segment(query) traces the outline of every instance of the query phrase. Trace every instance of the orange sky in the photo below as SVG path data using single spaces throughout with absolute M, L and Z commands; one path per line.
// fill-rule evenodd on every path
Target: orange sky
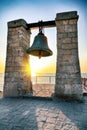
M 82 74 L 83 73 L 87 73 L 87 59 L 83 58 L 82 58 L 80 62 L 80 66 Z
M 3 73 L 5 68 L 4 66 L 5 66 L 3 62 L 1 60 L 0 62 L 0 73 Z
M 41 74 L 46 73 L 55 73 L 56 71 L 56 65 L 54 64 L 50 64 L 52 65 L 49 65 L 39 69 L 39 70 L 36 71 L 36 74 L 41 73 Z
M 86 45 L 87 37 L 87 28 L 86 30 L 87 22 L 87 16 L 86 12 L 87 8 L 86 0 L 73 0 L 63 1 L 63 2 L 60 0 L 48 0 L 40 1 L 38 0 L 38 2 L 35 0 L 30 0 L 32 1 L 27 0 L 23 1 L 25 0 L 12 1 L 8 0 L 8 2 L 4 0 L 0 1 L 0 15 L 2 19 L 0 21 L 0 26 L 1 24 L 0 31 L 0 68 L 0 72 L 4 72 L 4 64 L 6 52 L 7 42 L 7 22 L 10 21 L 22 18 L 29 23 L 36 22 L 37 22 L 40 20 L 47 21 L 55 19 L 56 15 L 56 13 L 58 13 L 70 11 L 77 11 L 79 16 L 78 23 L 78 37 L 80 60 L 81 72 L 87 73 L 87 43 Z M 56 61 L 55 54 L 53 58 L 50 57 L 50 59 L 48 58 L 41 63 L 42 59 L 35 64 L 36 63 L 32 62 L 32 72 L 34 73 L 38 72 L 45 73 L 55 73 L 56 67 L 55 66 Z M 53 53 L 56 53 L 55 51 L 56 43 L 56 29 L 52 28 L 48 29 L 49 28 L 45 29 L 45 33 L 48 39 L 48 42 L 50 46 L 50 49 L 52 49 Z M 32 44 L 32 37 L 35 37 L 37 33 L 36 31 L 35 36 L 33 31 L 32 30 L 31 41 Z M 46 63 L 47 61 L 48 63 L 48 64 Z M 44 62 L 44 66 L 43 64 Z
M 44 64 L 43 66 L 40 64 L 37 66 L 36 67 L 31 64 L 32 68 L 31 66 L 31 70 L 32 74 L 41 73 L 55 73 L 56 71 L 56 64 L 54 63 L 50 64 L 49 64 L 45 66 Z M 87 61 L 84 59 L 83 59 L 80 64 L 81 72 L 82 73 L 87 73 Z M 3 73 L 4 71 L 4 67 L 5 69 L 4 65 L 5 66 L 3 62 L 0 62 L 0 73 Z M 40 66 L 39 67 L 39 65 L 40 65 Z M 34 68 L 34 69 L 33 70 L 33 68 Z

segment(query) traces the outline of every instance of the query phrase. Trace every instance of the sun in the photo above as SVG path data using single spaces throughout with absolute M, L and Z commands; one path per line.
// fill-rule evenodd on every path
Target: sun
M 41 72 L 43 67 L 44 67 L 42 60 L 37 57 L 31 56 L 30 57 L 30 62 L 31 70 L 31 74 L 32 76 L 36 76 L 36 74 Z
M 31 72 L 32 77 L 36 76 L 36 73 L 35 72 Z
M 30 56 L 30 60 L 31 72 L 32 77 L 33 76 L 37 76 L 39 74 L 54 73 L 55 73 L 56 69 L 56 62 L 52 62 L 54 61 L 49 57 L 50 58 L 43 58 L 39 59 L 39 58 L 34 56 Z M 50 59 L 51 59 L 51 60 L 50 61 Z

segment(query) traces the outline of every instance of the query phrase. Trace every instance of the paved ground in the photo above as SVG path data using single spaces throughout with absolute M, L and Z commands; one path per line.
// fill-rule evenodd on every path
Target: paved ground
M 10 98 L 0 99 L 0 130 L 87 130 L 87 96 L 84 96 L 84 103 L 72 102 L 58 101 L 54 101 L 49 99 L 39 98 Z

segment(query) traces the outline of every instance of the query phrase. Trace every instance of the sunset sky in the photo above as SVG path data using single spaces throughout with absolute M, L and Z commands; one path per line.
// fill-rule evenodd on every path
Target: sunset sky
M 44 1 L 40 0 L 0 0 L 0 72 L 4 72 L 4 69 L 6 57 L 7 38 L 7 22 L 10 21 L 22 18 L 23 19 L 28 22 L 26 23 L 32 23 L 37 22 L 41 20 L 46 21 L 53 20 L 56 18 L 56 14 L 61 12 L 72 11 L 78 11 L 79 18 L 78 23 L 78 37 L 79 51 L 79 55 L 81 70 L 82 74 L 83 72 L 87 73 L 87 0 L 42 0 Z M 53 56 L 39 59 L 36 57 L 31 56 L 31 65 L 32 73 L 55 73 L 56 63 L 56 43 L 57 45 L 56 36 L 56 28 L 46 28 L 45 27 L 44 32 L 48 39 L 48 44 L 50 48 L 53 52 Z M 33 40 L 35 36 L 38 32 L 38 30 L 33 30 L 31 36 L 31 45 L 33 41 Z

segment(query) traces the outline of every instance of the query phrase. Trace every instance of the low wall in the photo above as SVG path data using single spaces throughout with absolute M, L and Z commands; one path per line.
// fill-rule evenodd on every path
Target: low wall
M 87 78 L 82 78 L 82 83 L 83 93 L 87 93 Z
M 56 84 L 49 84 L 51 83 L 45 84 L 41 83 L 43 84 L 35 83 L 37 84 L 33 84 L 33 95 L 36 96 L 45 97 L 49 97 L 54 93 L 55 85 Z M 86 78 L 82 78 L 82 81 L 83 93 L 87 93 L 87 79 Z
M 45 77 L 41 76 L 37 76 L 39 77 L 34 77 L 32 81 L 33 83 L 33 94 L 34 96 L 49 97 L 53 94 L 51 93 L 54 93 L 55 83 L 55 76 L 47 76 L 49 77 L 43 76 Z M 87 93 L 87 78 L 82 78 L 82 81 L 83 93 Z M 3 95 L 3 91 L 2 93 L 3 89 L 3 82 L 2 81 L 4 80 L 2 80 L 4 76 L 1 74 L 0 80 L 1 78 L 0 82 L 1 80 L 0 85 L 1 83 L 0 87 L 1 85 L 0 99 Z
M 45 97 L 49 97 L 53 94 L 51 93 L 54 93 L 54 84 L 34 84 L 33 87 L 33 95 L 36 96 Z

